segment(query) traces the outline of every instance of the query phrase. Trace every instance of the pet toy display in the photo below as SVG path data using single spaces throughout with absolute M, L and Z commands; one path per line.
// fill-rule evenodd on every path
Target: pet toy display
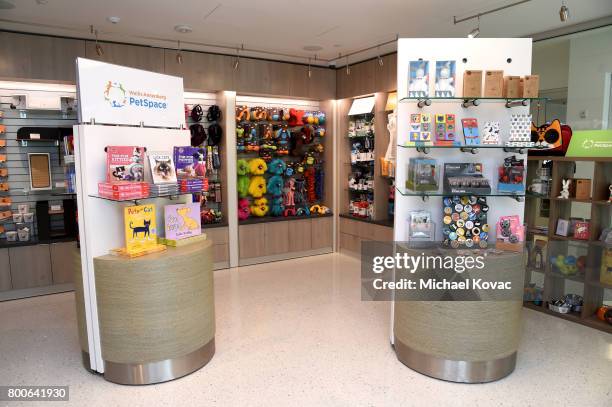
M 452 194 L 468 194 L 485 195 L 491 193 L 491 188 L 488 179 L 483 176 L 483 165 L 480 163 L 444 163 L 444 192 Z
M 489 231 L 489 226 L 487 222 L 487 214 L 489 207 L 485 197 L 469 196 L 460 196 L 456 195 L 443 197 L 443 219 L 442 232 L 444 240 L 444 244 L 453 248 L 458 248 L 462 247 L 469 248 L 475 247 L 486 248 L 488 245 Z
M 269 207 L 267 198 L 263 197 L 254 200 L 252 205 L 250 207 L 251 214 L 254 216 L 261 217 L 265 216 L 268 212 L 269 211 Z
M 525 191 L 525 186 L 524 182 L 525 174 L 525 168 L 523 160 L 518 159 L 514 156 L 504 158 L 504 165 L 499 167 L 498 174 L 498 191 L 503 192 L 516 193 Z
M 571 127 L 567 125 L 561 124 L 560 120 L 556 119 L 551 122 L 538 127 L 532 121 L 530 128 L 530 141 L 534 147 L 530 151 L 530 155 L 555 155 L 564 156 L 567 150 L 573 134 Z
M 248 189 L 248 193 L 254 198 L 261 198 L 267 191 L 267 186 L 266 181 L 264 177 L 259 175 L 251 177 Z

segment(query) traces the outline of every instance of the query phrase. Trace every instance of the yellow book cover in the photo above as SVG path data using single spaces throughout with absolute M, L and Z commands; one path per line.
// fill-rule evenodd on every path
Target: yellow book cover
M 133 253 L 149 250 L 157 246 L 156 214 L 154 205 L 139 205 L 137 206 L 129 206 L 124 208 L 124 218 L 126 245 L 126 252 Z

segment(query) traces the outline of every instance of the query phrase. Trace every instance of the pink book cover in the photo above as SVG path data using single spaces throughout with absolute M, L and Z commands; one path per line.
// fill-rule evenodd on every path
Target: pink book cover
M 128 181 L 144 181 L 144 158 L 145 148 L 136 146 L 107 146 L 106 150 L 107 156 L 107 182 Z
M 201 233 L 200 203 L 190 203 L 186 204 L 168 205 L 164 207 L 165 223 L 165 238 L 171 240 L 178 240 L 202 234 Z

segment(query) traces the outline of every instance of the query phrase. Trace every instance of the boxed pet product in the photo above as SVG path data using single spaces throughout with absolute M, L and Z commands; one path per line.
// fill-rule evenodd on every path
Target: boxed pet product
M 522 97 L 527 98 L 537 98 L 539 94 L 539 75 L 527 75 L 521 79 L 520 83 L 521 85 L 521 89 Z
M 439 167 L 435 159 L 427 157 L 413 157 L 409 159 L 408 170 L 408 175 L 406 183 L 406 188 L 415 191 L 437 191 L 439 187 Z
M 444 163 L 444 192 L 451 194 L 490 194 L 491 188 L 488 179 L 483 176 L 483 167 L 482 163 Z
M 521 78 L 518 76 L 504 76 L 504 98 L 522 98 L 521 85 Z
M 485 71 L 484 88 L 484 97 L 499 98 L 503 97 L 504 83 L 504 78 L 502 70 L 497 70 L 493 71 Z
M 478 98 L 482 96 L 482 70 L 467 70 L 464 72 L 463 83 L 463 97 L 468 98 Z
M 570 197 L 587 200 L 591 198 L 591 180 L 582 178 L 573 178 L 570 184 Z

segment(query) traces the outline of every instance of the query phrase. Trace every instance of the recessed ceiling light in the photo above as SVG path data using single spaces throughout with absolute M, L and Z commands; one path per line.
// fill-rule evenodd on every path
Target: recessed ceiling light
M 6 10 L 15 8 L 15 5 L 5 0 L 0 0 L 0 9 L 2 9 Z
M 107 16 L 107 21 L 108 21 L 113 24 L 116 24 L 120 22 L 120 17 L 114 16 L 109 16 L 108 18 Z
M 312 52 L 317 51 L 319 51 L 323 49 L 324 48 L 318 45 L 308 45 L 303 47 L 303 50 Z
M 185 34 L 186 33 L 191 33 L 193 30 L 191 26 L 185 25 L 176 25 L 174 28 L 175 31 Z

